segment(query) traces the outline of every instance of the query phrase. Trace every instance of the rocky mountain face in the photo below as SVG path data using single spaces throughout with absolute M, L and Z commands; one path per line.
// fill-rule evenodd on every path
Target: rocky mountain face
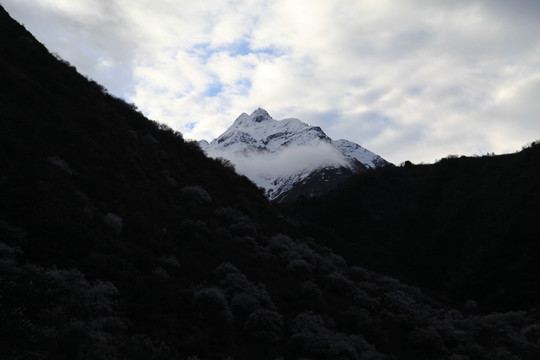
M 345 140 L 333 140 L 325 134 L 320 127 L 312 126 L 294 118 L 275 120 L 263 109 L 259 108 L 250 115 L 243 113 L 235 121 L 231 127 L 216 139 L 209 143 L 205 141 L 198 142 L 208 156 L 225 158 L 233 163 L 239 173 L 245 175 L 260 187 L 264 188 L 267 195 L 271 200 L 282 201 L 291 200 L 301 195 L 312 197 L 326 192 L 352 175 L 389 164 L 386 160 L 355 143 Z

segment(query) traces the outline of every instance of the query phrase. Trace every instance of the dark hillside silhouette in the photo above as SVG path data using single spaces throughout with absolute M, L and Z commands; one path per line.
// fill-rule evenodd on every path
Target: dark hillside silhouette
M 52 55 L 0 7 L 0 358 L 5 359 L 296 359 L 539 359 L 540 316 L 537 310 L 479 315 L 438 303 L 418 290 L 391 277 L 351 265 L 323 239 L 318 242 L 284 219 L 253 183 L 235 173 L 228 163 L 207 158 L 195 144 L 184 140 L 180 134 L 159 123 L 147 119 L 132 105 L 107 93 L 102 86 L 78 74 L 72 66 Z
M 446 158 L 433 165 L 418 165 L 406 164 L 402 167 L 377 170 L 355 178 L 333 193 L 318 199 L 298 201 L 288 209 L 304 222 L 306 230 L 318 239 L 343 252 L 352 263 L 359 263 L 390 273 L 428 289 L 457 304 L 462 304 L 469 299 L 477 301 L 483 311 L 525 309 L 540 304 L 538 281 L 540 277 L 540 221 L 540 145 L 534 144 L 519 153 L 497 156 Z

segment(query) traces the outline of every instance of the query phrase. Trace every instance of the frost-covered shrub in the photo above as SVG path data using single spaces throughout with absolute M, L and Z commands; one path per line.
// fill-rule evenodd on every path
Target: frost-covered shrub
M 525 327 L 521 330 L 521 335 L 529 341 L 540 346 L 540 323 L 534 323 L 536 324 L 529 325 Z
M 373 282 L 367 281 L 358 281 L 355 283 L 357 288 L 365 292 L 365 293 L 375 297 L 379 292 L 379 288 Z
M 241 223 L 251 224 L 253 227 L 253 221 L 246 215 L 232 208 L 227 207 L 225 208 L 220 208 L 215 211 L 215 215 L 227 223 L 231 225 Z
M 302 260 L 316 267 L 320 261 L 320 255 L 315 252 L 305 244 L 296 242 L 286 235 L 282 234 L 277 234 L 268 239 L 264 239 L 266 244 L 267 250 L 272 254 L 278 257 L 282 265 L 286 265 L 295 260 Z
M 70 175 L 73 175 L 74 171 L 72 169 L 66 161 L 57 156 L 50 156 L 46 159 L 50 164 L 54 165 L 65 172 Z
M 258 298 L 252 294 L 248 293 L 238 293 L 232 297 L 231 302 L 231 308 L 236 317 L 245 318 L 255 311 L 261 308 L 260 302 Z
M 347 269 L 347 265 L 345 260 L 341 256 L 331 253 L 321 258 L 320 268 L 323 272 L 327 273 L 338 272 L 342 272 Z
M 301 286 L 299 290 L 299 295 L 306 305 L 312 306 L 320 304 L 323 298 L 323 294 L 320 288 L 314 282 L 310 281 L 305 281 Z
M 201 318 L 211 322 L 223 323 L 232 320 L 232 314 L 225 296 L 218 287 L 209 287 L 196 291 L 193 297 L 193 303 Z
M 353 299 L 355 304 L 368 309 L 373 309 L 377 308 L 378 304 L 379 304 L 377 299 L 373 297 L 369 296 L 367 292 L 360 288 L 357 288 L 354 294 Z
M 445 345 L 450 349 L 462 344 L 468 343 L 473 341 L 473 336 L 470 330 L 475 327 L 470 320 L 464 320 L 463 314 L 456 310 L 429 310 L 434 312 L 430 315 L 429 327 L 434 328 L 444 341 Z
M 177 186 L 177 182 L 175 178 L 172 177 L 169 171 L 165 170 L 161 172 L 162 175 L 165 179 L 168 184 L 169 185 L 174 188 L 175 187 Z
M 279 253 L 291 251 L 294 245 L 292 239 L 286 235 L 282 234 L 279 234 L 272 236 L 269 240 L 268 246 L 268 250 L 274 254 L 279 254 Z
M 149 337 L 138 334 L 130 337 L 127 341 L 124 351 L 125 355 L 124 359 L 171 359 L 171 349 L 162 341 L 154 339 L 150 339 Z
M 355 281 L 373 281 L 376 277 L 380 276 L 371 271 L 368 270 L 362 267 L 356 266 L 351 266 L 348 273 L 351 279 Z
M 365 308 L 358 306 L 352 306 L 340 313 L 336 320 L 337 323 L 348 333 L 356 333 L 369 335 L 371 339 L 375 338 L 384 341 L 385 337 L 382 321 L 376 316 L 377 312 L 372 312 Z
M 292 330 L 295 332 L 316 332 L 314 333 L 320 332 L 325 329 L 325 323 L 324 319 L 320 316 L 309 311 L 298 314 L 294 320 Z
M 121 339 L 127 328 L 126 322 L 118 313 L 117 305 L 118 289 L 112 284 L 99 281 L 90 284 L 81 272 L 75 269 L 48 269 L 28 263 L 22 264 L 10 257 L 19 253 L 15 251 L 0 251 L 0 309 L 2 344 L 10 344 L 7 348 L 2 348 L 1 358 L 12 359 L 68 358 L 77 359 L 109 359 L 118 358 L 118 350 Z
M 375 279 L 377 284 L 385 288 L 385 289 L 396 290 L 401 289 L 403 285 L 396 279 L 392 277 L 388 276 L 379 276 Z
M 324 278 L 324 284 L 329 290 L 334 291 L 341 294 L 353 294 L 355 289 L 354 290 L 354 285 L 352 281 L 342 274 L 338 272 L 332 272 Z
M 393 290 L 385 293 L 383 297 L 383 301 L 386 309 L 388 309 L 398 314 L 410 314 L 414 315 L 418 314 L 424 310 L 419 307 L 419 305 L 416 301 L 403 291 L 397 290 Z
M 504 346 L 497 346 L 497 347 L 490 349 L 489 358 L 495 360 L 522 360 L 522 358 L 506 347 Z
M 170 157 L 169 153 L 165 151 L 159 151 L 159 156 L 161 159 L 168 160 Z
M 255 225 L 250 221 L 241 221 L 230 225 L 229 228 L 232 233 L 239 235 L 249 235 L 254 236 L 257 234 L 257 230 Z
M 154 137 L 150 134 L 146 133 L 141 139 L 143 144 L 148 145 L 154 145 L 159 143 L 159 141 Z
M 287 270 L 302 275 L 308 275 L 312 273 L 313 269 L 313 268 L 309 263 L 304 260 L 298 259 L 294 260 L 292 260 L 287 266 Z
M 492 329 L 500 332 L 504 331 L 509 332 L 514 332 L 518 329 L 522 329 L 527 325 L 526 321 L 524 317 L 525 313 L 523 312 L 509 312 L 505 313 L 492 313 L 483 317 L 482 318 L 481 324 L 483 327 Z
M 161 267 L 157 267 L 152 271 L 152 275 L 156 278 L 162 281 L 166 281 L 170 279 L 171 278 L 167 271 L 163 268 Z
M 215 272 L 217 276 L 221 279 L 226 277 L 227 274 L 231 273 L 235 273 L 240 274 L 241 272 L 240 270 L 230 263 L 229 262 L 225 262 L 216 267 Z
M 24 248 L 27 244 L 27 235 L 25 231 L 19 227 L 13 226 L 4 220 L 0 220 L 0 239 L 8 245 L 18 247 L 16 246 L 20 246 Z
M 20 248 L 16 247 L 11 247 L 6 244 L 2 242 L 0 242 L 0 255 L 3 259 L 3 257 L 9 258 L 13 257 L 17 255 L 21 255 L 22 254 L 22 250 Z
M 448 360 L 470 360 L 470 357 L 466 355 L 460 354 L 453 354 L 448 357 Z
M 201 237 L 209 232 L 208 228 L 205 222 L 201 220 L 195 220 L 188 218 L 181 220 L 179 227 L 182 231 L 187 233 L 191 240 L 199 240 Z
M 463 309 L 467 310 L 468 311 L 473 311 L 477 309 L 478 307 L 478 303 L 474 300 L 469 299 L 469 300 L 466 301 L 463 307 Z
M 319 261 L 322 257 L 318 254 L 307 245 L 303 243 L 299 243 L 301 244 L 297 244 L 294 248 L 294 251 L 298 256 L 301 259 L 315 266 Z
M 215 211 L 216 216 L 229 224 L 229 228 L 232 233 L 239 235 L 248 235 L 253 236 L 257 234 L 257 228 L 253 221 L 246 215 L 242 213 L 231 208 L 221 208 Z
M 416 347 L 419 351 L 433 355 L 438 353 L 440 357 L 441 356 L 446 353 L 448 353 L 448 350 L 442 338 L 437 330 L 434 326 L 428 326 L 414 329 L 409 335 L 409 339 L 412 345 Z
M 325 257 L 325 263 L 328 265 L 332 264 L 331 265 L 336 269 L 343 269 L 347 268 L 347 264 L 345 260 L 342 256 L 332 253 Z
M 254 238 L 250 236 L 234 236 L 233 239 L 234 242 L 242 245 L 250 249 L 255 249 L 259 246 L 258 245 Z
M 245 215 L 238 211 L 234 209 L 229 207 L 224 207 L 226 208 L 219 208 L 214 212 L 217 217 L 226 221 L 233 223 L 243 219 Z
M 132 129 L 128 129 L 128 131 L 127 132 L 131 139 L 136 141 L 138 140 L 138 136 L 136 131 Z
M 204 204 L 211 203 L 212 199 L 209 193 L 199 185 L 195 186 L 187 186 L 181 189 L 180 192 L 185 198 L 195 201 L 199 203 Z
M 225 275 L 219 282 L 219 286 L 225 290 L 231 297 L 236 293 L 249 292 L 252 285 L 249 281 L 245 275 L 239 272 L 230 272 Z
M 180 264 L 176 257 L 172 256 L 165 256 L 165 255 L 160 258 L 160 260 L 161 262 L 166 265 L 172 268 L 179 268 L 180 266 Z
M 251 294 L 257 298 L 262 307 L 273 310 L 275 309 L 275 306 L 270 295 L 267 290 L 264 284 L 260 283 L 251 286 L 250 291 Z
M 272 310 L 275 309 L 273 302 L 264 284 L 255 284 L 250 282 L 245 275 L 230 263 L 223 263 L 216 268 L 216 274 L 220 278 L 219 285 L 226 293 L 230 300 L 234 299 L 236 295 L 243 294 L 243 298 L 237 299 L 238 302 L 241 299 L 247 300 L 248 295 L 257 300 L 259 307 Z
M 282 336 L 283 318 L 281 315 L 274 311 L 263 309 L 259 309 L 252 313 L 248 318 L 245 324 L 245 329 L 249 337 L 255 340 L 267 343 L 276 343 L 280 341 Z
M 297 357 L 319 358 L 330 359 L 380 359 L 382 358 L 372 345 L 367 342 L 362 336 L 356 335 L 349 335 L 332 331 L 327 327 L 323 318 L 310 312 L 305 312 L 300 314 L 295 318 L 292 329 L 293 333 L 289 341 L 289 345 Z
M 121 233 L 123 228 L 123 219 L 119 215 L 109 212 L 104 216 L 104 220 L 105 224 L 106 224 L 114 230 L 119 233 Z

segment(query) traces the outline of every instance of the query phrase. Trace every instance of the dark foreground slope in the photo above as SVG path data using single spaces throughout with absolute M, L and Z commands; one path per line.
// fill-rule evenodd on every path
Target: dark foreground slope
M 303 235 L 283 221 L 255 186 L 215 160 L 207 159 L 195 145 L 185 142 L 179 134 L 144 118 L 133 106 L 106 94 L 101 86 L 78 75 L 74 69 L 54 57 L 0 8 L 0 358 L 5 359 L 269 359 L 281 358 L 342 359 L 501 359 L 506 358 L 537 359 L 540 353 L 538 315 L 535 311 L 478 316 L 441 306 L 414 288 L 387 277 L 349 265 L 339 256 Z
M 540 145 L 534 144 L 519 153 L 499 156 L 447 158 L 433 165 L 407 165 L 400 168 L 387 168 L 357 177 L 332 194 L 321 199 L 300 201 L 289 208 L 305 225 L 314 236 L 348 255 L 347 259 L 400 277 L 428 289 L 460 305 L 469 299 L 475 300 L 483 311 L 531 308 L 540 304 L 540 292 L 538 285 L 540 273 Z

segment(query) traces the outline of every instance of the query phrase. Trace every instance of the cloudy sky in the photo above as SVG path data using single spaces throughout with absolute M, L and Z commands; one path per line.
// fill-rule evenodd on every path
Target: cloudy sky
M 416 162 L 432 162 L 449 154 L 465 155 L 512 152 L 540 137 L 540 0 L 526 0 L 190 0 L 0 0 L 5 9 L 49 48 L 115 94 L 135 103 L 149 118 L 165 123 L 182 132 L 186 138 L 211 140 L 228 128 L 241 112 L 250 113 L 258 107 L 264 108 L 276 119 L 295 117 L 312 125 L 320 126 L 333 139 L 345 138 L 358 143 L 397 164 L 407 159 Z

